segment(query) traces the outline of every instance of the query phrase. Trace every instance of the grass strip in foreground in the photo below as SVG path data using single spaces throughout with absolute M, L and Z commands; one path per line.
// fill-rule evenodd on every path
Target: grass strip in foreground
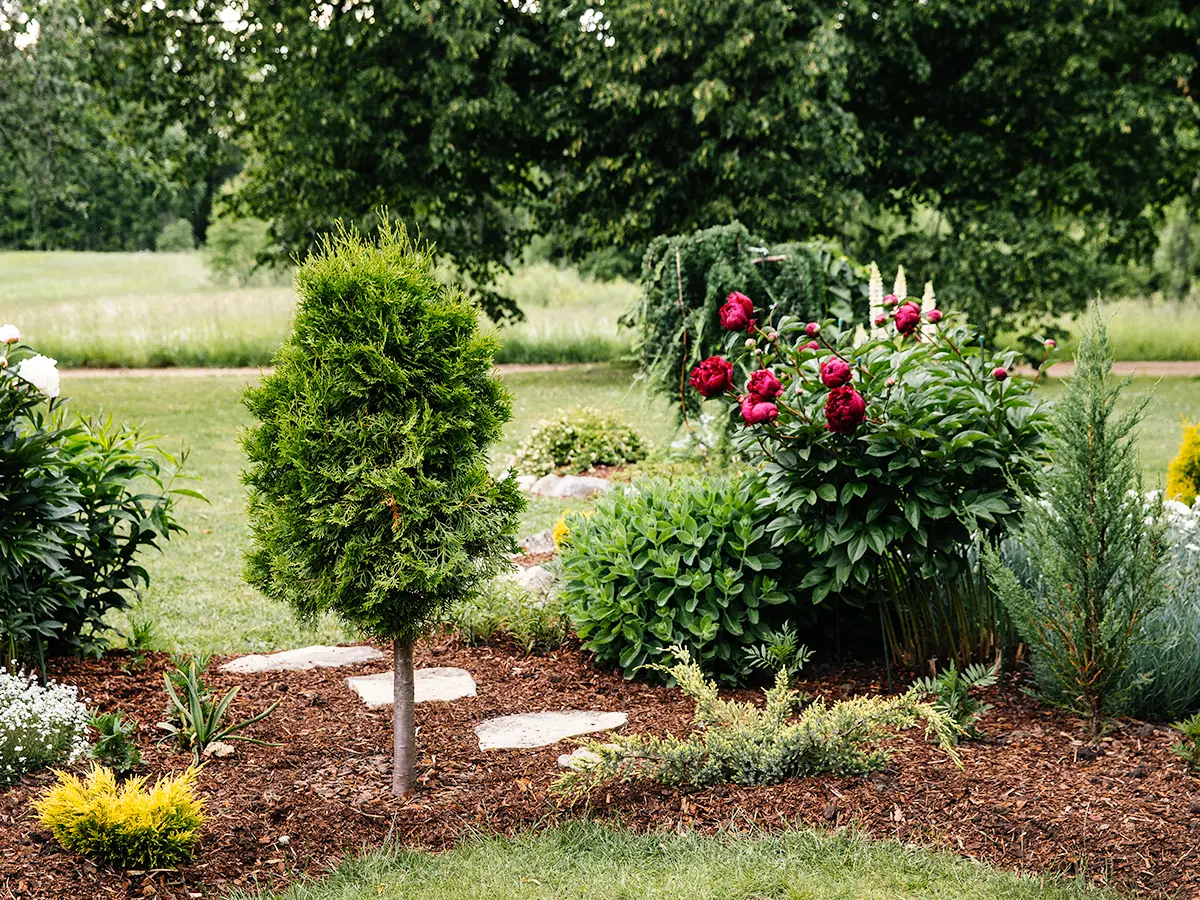
M 953 855 L 865 839 L 843 831 L 833 835 L 813 830 L 799 830 L 773 835 L 641 835 L 587 823 L 576 823 L 515 838 L 492 837 L 475 840 L 440 855 L 416 851 L 375 852 L 346 863 L 325 880 L 302 882 L 273 900 L 476 900 L 480 898 L 645 898 L 811 900 L 866 898 L 873 900 L 920 900 L 924 898 L 1021 900 L 1025 898 L 1109 900 L 1117 895 L 1074 881 L 1009 874 Z

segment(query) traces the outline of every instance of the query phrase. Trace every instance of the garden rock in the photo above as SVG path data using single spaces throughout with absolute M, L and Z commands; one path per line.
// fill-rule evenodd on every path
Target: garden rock
M 551 530 L 547 530 L 527 536 L 518 542 L 527 554 L 534 554 L 555 552 L 556 548 Z
M 551 745 L 569 737 L 618 728 L 627 723 L 626 713 L 573 710 L 510 715 L 486 720 L 474 728 L 482 749 L 526 749 Z
M 466 697 L 477 696 L 476 683 L 469 672 L 461 668 L 445 667 L 427 667 L 414 670 L 414 699 L 416 703 L 435 701 L 447 702 Z M 394 697 L 393 688 L 394 673 L 390 671 L 373 675 L 347 678 L 347 685 L 357 694 L 367 707 L 374 708 L 391 705 Z
M 551 493 L 561 479 L 561 477 L 552 473 L 538 478 L 528 489 L 530 493 L 536 495 L 551 496 Z
M 560 755 L 557 761 L 558 767 L 569 769 L 584 770 L 599 762 L 601 758 L 599 754 L 587 747 L 580 747 L 570 753 Z M 606 748 L 616 748 L 617 744 L 606 744 Z
M 313 646 L 264 655 L 254 654 L 237 658 L 226 663 L 219 668 L 223 671 L 245 674 L 272 671 L 289 671 L 304 670 L 321 667 L 334 667 L 358 664 L 382 658 L 383 654 L 371 646 Z
M 606 493 L 610 487 L 610 482 L 606 479 L 595 476 L 587 476 L 569 475 L 561 478 L 547 496 L 565 499 L 587 499 L 599 494 Z
M 518 475 L 515 479 L 520 490 L 524 492 L 530 492 L 532 488 L 538 479 L 536 475 Z
M 515 581 L 522 587 L 533 594 L 541 596 L 548 594 L 555 584 L 555 575 L 548 570 L 540 566 L 532 566 L 516 574 Z

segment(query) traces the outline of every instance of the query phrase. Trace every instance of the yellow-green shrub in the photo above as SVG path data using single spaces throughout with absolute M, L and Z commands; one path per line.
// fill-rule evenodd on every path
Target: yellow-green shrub
M 1193 504 L 1200 491 L 1200 422 L 1189 424 L 1185 423 L 1182 443 L 1176 456 L 1168 465 L 1167 494 L 1168 499 L 1176 499 L 1187 505 Z
M 119 788 L 113 770 L 97 765 L 84 779 L 58 771 L 58 783 L 47 790 L 33 805 L 41 820 L 65 849 L 82 854 L 104 865 L 120 868 L 169 868 L 190 860 L 203 822 L 203 802 L 194 792 L 198 769 L 190 768 L 180 776 L 160 778 L 148 789 L 143 778 L 130 779 Z

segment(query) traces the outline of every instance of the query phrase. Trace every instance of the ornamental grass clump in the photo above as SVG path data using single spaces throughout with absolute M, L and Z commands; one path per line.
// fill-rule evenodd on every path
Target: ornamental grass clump
M 686 737 L 643 735 L 611 735 L 606 741 L 588 743 L 588 751 L 556 784 L 556 789 L 569 796 L 580 796 L 609 781 L 653 780 L 665 784 L 712 785 L 730 783 L 749 786 L 780 783 L 789 779 L 822 774 L 863 775 L 886 766 L 889 754 L 872 743 L 892 730 L 924 725 L 926 735 L 958 763 L 953 745 L 961 731 L 944 711 L 922 701 L 914 691 L 897 697 L 857 697 L 830 705 L 820 698 L 809 703 L 789 686 L 790 675 L 781 668 L 772 687 L 765 691 L 765 706 L 719 698 L 717 689 L 683 648 L 675 648 L 677 662 L 662 669 L 696 705 L 694 719 L 698 731 Z
M 963 572 L 972 535 L 967 518 L 989 533 L 1001 532 L 1016 515 L 1018 494 L 1029 487 L 1045 450 L 1046 412 L 1032 395 L 1032 381 L 1009 377 L 1014 354 L 995 356 L 984 351 L 973 329 L 936 309 L 931 285 L 921 303 L 907 299 L 902 269 L 893 294 L 883 297 L 882 282 L 873 266 L 869 327 L 847 327 L 840 321 L 805 321 L 787 315 L 773 322 L 773 307 L 734 291 L 720 316 L 728 332 L 725 356 L 706 360 L 692 373 L 692 384 L 702 396 L 725 403 L 737 449 L 762 463 L 767 531 L 775 548 L 801 543 L 810 551 L 806 574 L 800 585 L 816 603 L 833 594 L 866 596 L 883 592 L 882 567 L 898 567 L 912 580 L 948 579 Z
M 374 242 L 344 228 L 325 239 L 297 272 L 298 305 L 294 330 L 277 354 L 275 371 L 247 393 L 244 401 L 257 422 L 242 438 L 250 464 L 245 474 L 254 544 L 248 556 L 247 579 L 267 595 L 290 604 L 305 619 L 330 611 L 365 634 L 394 642 L 394 793 L 405 794 L 414 786 L 413 647 L 415 640 L 440 622 L 450 606 L 484 588 L 518 550 L 514 537 L 523 500 L 514 478 L 493 478 L 488 451 L 511 416 L 511 398 L 494 374 L 495 339 L 479 332 L 477 309 L 439 279 L 433 249 L 413 244 L 403 227 L 383 219 Z
M 0 669 L 0 786 L 13 784 L 25 774 L 47 766 L 71 764 L 86 754 L 88 749 L 87 730 L 90 716 L 87 707 L 79 701 L 76 687 L 51 683 L 42 686 L 33 677 Z
M 176 867 L 191 860 L 204 819 L 203 800 L 194 794 L 198 770 L 192 767 L 178 777 L 162 777 L 148 789 L 144 778 L 132 778 L 119 785 L 113 770 L 97 765 L 83 778 L 61 772 L 57 773 L 58 781 L 33 804 L 39 818 L 66 850 L 84 855 L 102 865 L 118 868 L 157 869 Z

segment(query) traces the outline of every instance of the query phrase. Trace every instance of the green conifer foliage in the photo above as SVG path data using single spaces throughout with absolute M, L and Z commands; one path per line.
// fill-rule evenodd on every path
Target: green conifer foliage
M 1040 690 L 1049 699 L 1089 717 L 1095 735 L 1105 715 L 1121 712 L 1128 695 L 1126 672 L 1129 664 L 1129 650 L 1143 618 L 1161 602 L 1163 594 L 1162 568 L 1166 549 L 1161 501 L 1144 497 L 1136 446 L 1136 429 L 1146 404 L 1135 404 L 1121 414 L 1115 410 L 1124 383 L 1111 377 L 1112 351 L 1098 306 L 1088 316 L 1072 374 L 1054 407 L 1050 466 L 1040 472 L 1035 490 L 1024 497 L 1021 523 L 1013 538 L 1028 564 L 1023 574 L 1005 565 L 998 550 L 987 547 L 985 565 L 998 593 L 1031 648 Z
M 394 641 L 396 664 L 396 767 L 392 789 L 400 795 L 412 788 L 412 646 L 450 604 L 469 596 L 507 564 L 523 500 L 512 477 L 498 481 L 490 474 L 488 451 L 510 416 L 511 398 L 493 374 L 494 339 L 479 333 L 475 308 L 436 278 L 433 252 L 410 241 L 403 228 L 384 221 L 374 242 L 340 228 L 300 267 L 296 278 L 299 300 L 294 331 L 276 355 L 276 370 L 243 398 L 258 422 L 242 439 L 250 464 L 244 476 L 254 540 L 247 567 L 247 580 L 272 598 L 288 602 L 302 618 L 331 611 L 366 634 Z

